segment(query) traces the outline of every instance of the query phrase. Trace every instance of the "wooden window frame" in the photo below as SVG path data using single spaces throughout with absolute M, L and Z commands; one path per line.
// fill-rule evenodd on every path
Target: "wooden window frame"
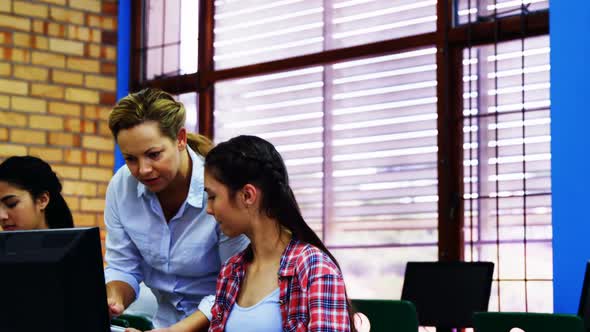
M 139 51 L 142 47 L 143 8 L 144 0 L 132 0 L 132 46 L 130 78 L 130 91 L 136 91 L 144 87 L 157 87 L 174 94 L 198 92 L 199 132 L 213 138 L 214 84 L 220 81 L 268 74 L 307 67 L 407 51 L 421 47 L 436 46 L 438 131 L 438 254 L 440 261 L 456 261 L 463 260 L 464 243 L 463 234 L 464 219 L 463 180 L 463 90 L 462 71 L 463 49 L 470 47 L 549 34 L 549 10 L 543 10 L 521 15 L 502 17 L 492 21 L 469 23 L 455 25 L 454 0 L 438 0 L 437 5 L 437 31 L 427 33 L 288 58 L 279 60 L 219 70 L 215 70 L 213 61 L 214 21 L 214 0 L 199 1 L 198 73 L 188 74 L 143 81 L 145 64 Z

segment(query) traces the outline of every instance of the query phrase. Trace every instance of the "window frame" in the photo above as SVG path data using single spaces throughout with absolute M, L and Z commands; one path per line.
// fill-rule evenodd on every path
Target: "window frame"
M 142 80 L 145 67 L 141 53 L 144 21 L 143 16 L 145 2 L 141 0 L 132 0 L 132 32 L 133 48 L 131 56 L 131 66 L 130 89 L 135 91 L 144 87 L 157 87 L 174 94 L 198 92 L 199 132 L 209 137 L 213 137 L 214 84 L 220 81 L 268 74 L 318 65 L 323 65 L 405 51 L 421 47 L 436 46 L 437 52 L 436 56 L 438 153 L 438 256 L 440 261 L 461 261 L 464 257 L 463 144 L 463 52 L 465 48 L 549 34 L 549 9 L 519 15 L 502 17 L 490 21 L 466 23 L 459 25 L 455 9 L 455 0 L 439 0 L 436 5 L 437 15 L 436 31 L 427 33 L 327 51 L 261 63 L 219 70 L 215 70 L 213 61 L 214 21 L 214 0 L 203 0 L 199 2 L 198 73 L 147 80 Z M 323 151 L 329 155 L 331 151 Z

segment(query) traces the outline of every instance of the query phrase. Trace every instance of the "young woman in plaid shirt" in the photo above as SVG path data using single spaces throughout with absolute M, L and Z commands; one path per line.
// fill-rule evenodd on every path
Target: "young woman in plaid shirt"
M 250 239 L 251 245 L 244 251 L 230 258 L 222 268 L 217 281 L 215 302 L 212 309 L 210 332 L 287 331 L 353 331 L 351 310 L 341 272 L 336 260 L 304 220 L 289 184 L 285 165 L 280 155 L 271 143 L 254 136 L 238 136 L 220 144 L 211 150 L 205 160 L 205 189 L 208 194 L 207 212 L 215 217 L 224 233 L 231 237 L 244 234 Z

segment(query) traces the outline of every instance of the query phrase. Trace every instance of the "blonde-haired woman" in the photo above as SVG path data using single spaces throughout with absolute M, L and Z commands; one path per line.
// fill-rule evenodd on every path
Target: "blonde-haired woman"
M 109 117 L 109 127 L 125 159 L 126 167 L 121 167 L 110 182 L 106 195 L 105 222 L 107 228 L 106 255 L 107 267 L 105 271 L 108 302 L 111 315 L 121 314 L 137 296 L 142 280 L 153 292 L 159 305 L 153 323 L 161 331 L 197 331 L 206 329 L 211 318 L 212 297 L 207 295 L 214 294 L 216 278 L 222 264 L 229 257 L 245 248 L 249 241 L 243 236 L 230 239 L 222 234 L 216 221 L 206 213 L 207 196 L 203 186 L 204 157 L 213 145 L 206 137 L 188 133 L 184 127 L 185 117 L 185 107 L 164 91 L 148 88 L 122 98 L 113 109 Z

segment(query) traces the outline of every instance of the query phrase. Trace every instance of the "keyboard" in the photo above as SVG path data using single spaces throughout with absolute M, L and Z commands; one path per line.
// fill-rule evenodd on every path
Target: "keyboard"
M 123 327 L 115 325 L 111 325 L 111 332 L 123 332 L 125 331 L 125 327 Z

